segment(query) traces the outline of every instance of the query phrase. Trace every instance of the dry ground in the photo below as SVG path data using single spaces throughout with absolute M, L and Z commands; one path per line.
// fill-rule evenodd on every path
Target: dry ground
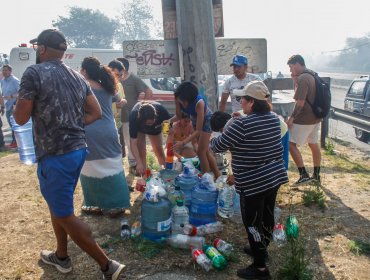
M 282 220 L 284 221 L 290 210 L 298 219 L 301 233 L 304 237 L 307 248 L 307 254 L 310 258 L 309 265 L 315 279 L 370 279 L 370 256 L 352 253 L 349 246 L 350 240 L 361 240 L 370 244 L 370 169 L 369 156 L 335 142 L 336 156 L 324 155 L 322 176 L 327 208 L 323 210 L 316 206 L 303 207 L 301 195 L 308 186 L 293 190 L 290 186 L 281 187 L 278 198 L 278 204 L 282 209 Z M 100 279 L 99 269 L 91 259 L 70 241 L 69 248 L 74 266 L 73 272 L 65 276 L 39 261 L 39 250 L 44 249 L 52 249 L 56 247 L 47 207 L 38 189 L 38 182 L 35 174 L 36 166 L 26 166 L 19 163 L 17 154 L 2 154 L 0 161 L 0 220 L 0 279 L 59 279 Z M 240 257 L 239 262 L 230 263 L 227 269 L 221 272 L 213 271 L 207 274 L 202 272 L 192 263 L 189 252 L 165 247 L 151 257 L 147 249 L 140 250 L 139 244 L 132 241 L 119 242 L 119 219 L 81 215 L 82 191 L 78 186 L 75 196 L 75 204 L 76 214 L 90 226 L 96 239 L 100 244 L 108 246 L 111 258 L 124 262 L 128 267 L 126 279 L 138 279 L 160 272 L 174 272 L 195 277 L 199 279 L 238 279 L 235 275 L 237 269 L 252 261 L 240 251 L 246 242 L 246 235 L 243 227 L 224 219 L 225 229 L 218 236 L 234 244 Z M 279 248 L 272 244 L 269 249 L 271 260 L 269 266 L 274 277 L 283 260 L 282 255 L 283 248 Z M 135 191 L 131 198 L 133 207 L 129 216 L 132 221 L 140 211 L 140 196 Z M 291 183 L 298 178 L 292 166 L 289 172 Z M 305 152 L 306 163 L 310 161 L 309 154 Z M 214 235 L 206 237 L 208 242 L 214 239 Z M 128 178 L 130 182 L 134 178 Z

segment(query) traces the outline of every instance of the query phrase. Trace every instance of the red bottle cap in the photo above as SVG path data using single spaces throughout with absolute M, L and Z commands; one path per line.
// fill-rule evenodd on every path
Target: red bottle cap
M 213 246 L 217 248 L 217 246 L 221 240 L 222 239 L 218 238 L 214 240 L 213 245 Z

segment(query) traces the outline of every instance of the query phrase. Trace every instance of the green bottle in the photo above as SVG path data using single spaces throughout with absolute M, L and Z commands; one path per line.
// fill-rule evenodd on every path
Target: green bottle
M 288 240 L 295 239 L 297 238 L 299 233 L 299 229 L 298 222 L 295 216 L 293 215 L 289 215 L 286 222 L 286 233 Z
M 221 270 L 225 268 L 227 264 L 227 262 L 225 258 L 222 255 L 215 247 L 207 245 L 203 245 L 203 250 L 207 256 L 211 259 L 213 267 L 217 269 L 217 270 Z

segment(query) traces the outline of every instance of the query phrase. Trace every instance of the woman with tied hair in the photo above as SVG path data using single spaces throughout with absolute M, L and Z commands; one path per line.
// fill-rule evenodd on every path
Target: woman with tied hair
M 102 118 L 89 125 L 85 126 L 86 137 L 88 153 L 80 177 L 84 197 L 83 210 L 88 213 L 106 213 L 113 217 L 120 215 L 126 209 L 130 207 L 129 192 L 122 165 L 121 146 L 119 142 L 118 134 L 113 115 L 112 108 L 112 98 L 116 93 L 117 82 L 113 73 L 108 67 L 101 65 L 98 59 L 91 57 L 86 57 L 83 61 L 81 67 L 81 73 L 89 83 L 102 109 Z
M 170 121 L 171 124 L 182 118 L 181 117 L 182 113 L 189 115 L 195 132 L 192 133 L 182 141 L 178 141 L 174 146 L 174 149 L 180 149 L 184 147 L 195 139 L 198 143 L 197 154 L 199 158 L 201 171 L 204 173 L 212 171 L 216 180 L 220 175 L 215 158 L 213 156 L 209 150 L 208 147 L 212 131 L 210 121 L 213 112 L 208 108 L 206 100 L 199 93 L 198 89 L 192 82 L 182 82 L 176 89 L 174 93 L 175 97 L 176 114 Z
M 148 135 L 154 153 L 160 165 L 165 165 L 165 156 L 162 141 L 162 122 L 171 118 L 166 108 L 157 102 L 149 101 L 144 101 L 142 102 L 138 102 L 133 108 L 129 116 L 129 129 L 132 153 L 137 163 L 136 170 L 137 175 L 143 175 L 146 169 L 146 135 Z
M 226 128 L 220 136 L 211 140 L 210 147 L 215 152 L 223 152 L 230 150 L 232 157 L 232 168 L 234 176 L 236 189 L 240 196 L 240 203 L 243 222 L 247 233 L 250 246 L 244 248 L 245 253 L 252 255 L 254 260 L 252 264 L 237 271 L 238 277 L 246 279 L 270 279 L 270 273 L 266 266 L 267 248 L 272 237 L 272 232 L 274 224 L 274 210 L 277 193 L 281 185 L 288 182 L 287 172 L 284 167 L 283 156 L 283 148 L 281 142 L 281 136 L 280 121 L 277 115 L 271 111 L 271 105 L 268 101 L 269 91 L 262 81 L 252 81 L 241 90 L 234 90 L 233 94 L 241 97 L 240 101 L 243 112 L 246 116 L 235 119 L 230 126 Z

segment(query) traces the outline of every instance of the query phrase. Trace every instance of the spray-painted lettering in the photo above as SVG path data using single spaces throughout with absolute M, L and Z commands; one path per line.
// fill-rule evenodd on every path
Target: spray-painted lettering
M 151 65 L 160 66 L 165 66 L 167 65 L 171 66 L 173 61 L 175 61 L 174 54 L 172 53 L 171 52 L 167 58 L 165 53 L 159 53 L 158 54 L 156 50 L 148 50 L 141 53 L 142 54 L 136 53 L 134 54 L 136 55 L 126 55 L 126 58 L 130 59 L 131 58 L 136 59 L 137 65 L 140 66 L 144 65 L 145 66 Z

